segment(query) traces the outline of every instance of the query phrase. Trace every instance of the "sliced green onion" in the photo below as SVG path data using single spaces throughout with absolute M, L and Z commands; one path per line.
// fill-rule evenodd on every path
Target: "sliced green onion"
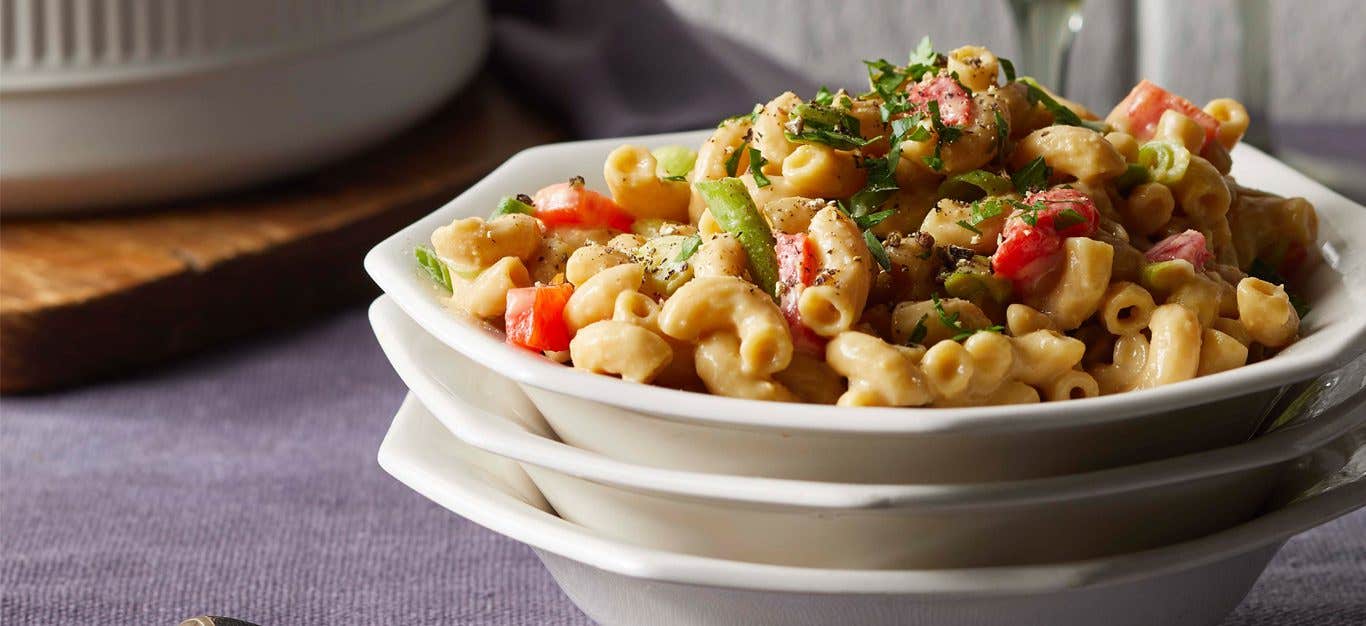
M 1125 172 L 1115 179 L 1115 183 L 1118 189 L 1122 194 L 1126 194 L 1139 184 L 1143 184 L 1150 181 L 1150 175 L 1146 167 L 1137 163 L 1132 163 L 1127 165 Z
M 776 296 L 775 286 L 778 282 L 778 263 L 775 250 L 776 241 L 768 225 L 754 203 L 742 181 L 733 177 L 710 181 L 701 181 L 694 184 L 708 206 L 714 220 L 725 230 L 735 236 L 747 253 L 750 272 L 756 283 L 768 293 Z
M 979 169 L 954 176 L 945 180 L 938 188 L 938 196 L 967 201 L 979 199 L 985 196 L 992 196 L 1008 193 L 1014 189 L 1010 179 L 984 170 Z
M 490 216 L 490 220 L 495 219 L 501 216 L 511 214 L 519 214 L 534 215 L 535 209 L 530 203 L 513 196 L 506 196 L 501 199 Z
M 652 154 L 657 161 L 656 171 L 658 178 L 675 179 L 675 177 L 685 177 L 692 171 L 697 155 L 695 151 L 683 146 L 665 146 L 653 150 Z
M 447 291 L 452 291 L 452 283 L 449 270 L 432 248 L 425 246 L 418 246 L 415 250 L 415 256 L 419 265 L 428 275 L 431 279 Z
M 1166 294 L 1193 278 L 1195 274 L 1194 266 L 1188 261 L 1181 259 L 1173 259 L 1144 265 L 1140 273 L 1140 284 L 1146 288 L 1159 294 Z
M 945 291 L 952 297 L 978 302 L 984 297 L 988 297 L 998 303 L 1006 303 L 1012 295 L 1012 284 L 1007 280 L 994 275 L 981 272 L 967 271 L 956 271 L 948 276 L 944 282 Z
M 1153 181 L 1167 185 L 1175 184 L 1183 178 L 1188 168 L 1191 157 L 1190 152 L 1182 145 L 1167 141 L 1153 141 L 1145 144 L 1139 149 L 1138 162 L 1147 169 Z

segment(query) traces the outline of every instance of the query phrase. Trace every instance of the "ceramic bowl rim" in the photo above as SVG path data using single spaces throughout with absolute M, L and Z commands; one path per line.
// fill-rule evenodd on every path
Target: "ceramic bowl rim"
M 646 466 L 615 459 L 529 432 L 508 419 L 473 404 L 431 374 L 437 363 L 421 363 L 418 341 L 450 353 L 415 324 L 386 296 L 379 296 L 369 309 L 371 322 L 382 349 L 411 392 L 460 440 L 493 454 L 587 480 L 629 490 L 722 501 L 737 505 L 836 510 L 902 509 L 918 511 L 980 509 L 1033 506 L 1115 494 L 1245 471 L 1278 463 L 1306 454 L 1334 439 L 1366 419 L 1366 412 L 1354 410 L 1366 403 L 1366 388 L 1326 409 L 1317 417 L 1270 432 L 1246 443 L 1171 458 L 1077 474 L 985 483 L 943 484 L 866 484 L 726 475 Z M 443 360 L 438 367 L 449 370 L 451 362 Z M 501 376 L 490 368 L 487 376 Z
M 1140 552 L 1055 564 L 932 570 L 846 570 L 762 564 L 675 553 L 612 540 L 539 509 L 494 486 L 448 466 L 432 467 L 416 460 L 406 434 L 422 419 L 435 420 L 412 394 L 407 395 L 380 447 L 377 461 L 390 475 L 447 509 L 493 531 L 533 547 L 596 568 L 633 578 L 749 590 L 800 593 L 917 594 L 943 596 L 998 596 L 1049 592 L 1120 583 L 1183 571 L 1232 558 L 1285 541 L 1288 537 L 1354 511 L 1366 503 L 1366 479 L 1362 478 L 1202 538 Z M 438 425 L 428 424 L 441 434 L 449 435 Z

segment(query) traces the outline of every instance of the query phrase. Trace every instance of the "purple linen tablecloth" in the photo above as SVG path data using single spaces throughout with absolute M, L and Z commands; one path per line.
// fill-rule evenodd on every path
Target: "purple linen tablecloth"
M 46 397 L 4 399 L 0 427 L 0 624 L 171 624 L 195 614 L 229 615 L 271 626 L 314 624 L 381 624 L 574 625 L 590 623 L 557 588 L 529 549 L 450 514 L 381 472 L 374 455 L 405 390 L 378 350 L 362 310 L 354 310 L 294 333 L 276 336 L 128 379 Z M 1227 624 L 1231 626 L 1358 626 L 1366 620 L 1366 517 L 1366 510 L 1293 539 Z
M 0 401 L 0 624 L 171 624 L 198 613 L 234 616 L 268 626 L 304 624 L 440 624 L 561 625 L 590 623 L 560 592 L 528 549 L 449 514 L 385 475 L 374 462 L 378 445 L 405 392 L 374 342 L 362 310 L 353 310 L 299 330 L 74 391 Z M 499 3 L 494 60 L 506 82 L 554 111 L 580 136 L 603 136 L 704 126 L 785 88 L 809 94 L 813 87 L 796 75 L 722 38 L 687 31 L 657 2 L 613 3 L 607 15 L 592 3 L 562 1 L 554 3 Z M 1366 511 L 1293 539 L 1227 625 L 1356 625 L 1366 621 Z

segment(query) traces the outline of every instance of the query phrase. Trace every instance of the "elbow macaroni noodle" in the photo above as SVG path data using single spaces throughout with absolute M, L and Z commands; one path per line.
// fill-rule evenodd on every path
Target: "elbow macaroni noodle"
M 683 147 L 620 145 L 602 163 L 603 194 L 581 179 L 523 197 L 489 217 L 460 219 L 433 231 L 431 257 L 450 292 L 449 306 L 514 331 L 512 317 L 561 328 L 567 342 L 542 351 L 576 368 L 633 381 L 734 397 L 858 406 L 945 407 L 1071 400 L 1144 389 L 1232 370 L 1271 356 L 1300 337 L 1301 304 L 1284 282 L 1315 261 L 1318 220 L 1310 203 L 1244 187 L 1228 175 L 1232 151 L 1251 124 L 1246 108 L 1233 99 L 1216 99 L 1199 108 L 1145 81 L 1104 120 L 1034 84 L 1002 78 L 1006 63 L 986 48 L 965 45 L 915 69 L 871 64 L 871 93 L 824 92 L 809 100 L 787 91 L 747 114 L 722 121 L 695 153 Z M 559 310 L 547 313 L 512 291 L 558 287 L 566 294 Z M 736 185 L 740 198 L 699 191 L 699 185 Z

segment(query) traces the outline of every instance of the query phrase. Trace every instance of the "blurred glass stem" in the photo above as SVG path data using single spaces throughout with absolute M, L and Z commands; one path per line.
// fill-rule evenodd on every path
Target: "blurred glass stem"
M 1271 35 L 1269 0 L 1237 0 L 1237 11 L 1240 24 L 1239 41 L 1241 68 L 1238 87 L 1240 100 L 1248 110 L 1253 121 L 1243 140 L 1266 151 L 1271 151 L 1269 104 L 1271 91 L 1270 58 Z
M 1033 76 L 1045 86 L 1061 95 L 1067 95 L 1067 60 L 1076 35 L 1084 25 L 1081 10 L 1082 0 L 1008 0 L 1013 17 L 1022 52 L 1020 70 L 1022 74 Z

